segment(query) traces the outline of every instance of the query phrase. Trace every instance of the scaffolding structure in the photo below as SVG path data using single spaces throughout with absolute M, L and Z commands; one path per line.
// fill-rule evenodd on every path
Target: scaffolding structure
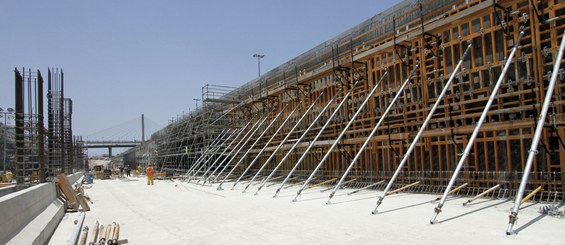
M 281 184 L 302 185 L 302 189 L 320 185 L 337 184 L 330 198 L 341 185 L 358 188 L 386 190 L 378 204 L 386 194 L 404 191 L 444 194 L 442 201 L 450 194 L 499 198 L 512 198 L 517 192 L 532 193 L 528 198 L 539 201 L 564 201 L 565 181 L 565 82 L 565 69 L 560 67 L 559 44 L 565 29 L 565 3 L 560 1 L 499 0 L 422 0 L 404 1 L 234 90 L 208 86 L 204 91 L 220 91 L 211 98 L 202 98 L 208 104 L 164 128 L 154 140 L 159 148 L 158 162 L 164 166 L 172 161 L 179 169 L 188 169 L 197 158 L 201 158 L 223 127 L 241 128 L 250 120 L 253 131 L 230 144 L 222 167 L 238 179 L 227 179 L 231 174 L 213 178 L 225 181 L 240 181 L 247 178 L 284 179 Z M 540 147 L 526 169 L 526 161 L 538 122 L 545 125 L 540 127 Z M 549 100 L 547 120 L 537 122 L 543 100 Z M 552 74 L 557 80 L 554 92 L 546 93 Z M 311 113 L 306 118 L 299 120 L 301 113 L 312 106 Z M 214 161 L 217 150 L 204 157 Z M 201 160 L 202 165 L 213 161 Z

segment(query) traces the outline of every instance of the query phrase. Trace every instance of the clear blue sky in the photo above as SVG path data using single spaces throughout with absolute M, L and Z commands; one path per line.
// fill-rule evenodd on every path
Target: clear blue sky
M 207 84 L 223 85 L 238 87 L 257 77 L 257 59 L 251 56 L 255 53 L 267 55 L 261 61 L 261 72 L 266 72 L 394 5 L 400 1 L 358 0 L 353 1 L 321 0 L 312 1 L 284 0 L 203 0 L 199 1 L 177 0 L 105 0 L 87 1 L 65 0 L 39 1 L 1 0 L 0 8 L 0 107 L 14 107 L 14 67 L 39 69 L 46 75 L 48 66 L 62 68 L 65 73 L 65 96 L 73 99 L 74 105 L 73 124 L 74 135 L 86 136 L 131 120 L 143 114 L 164 127 L 171 118 L 195 108 L 194 98 L 201 98 L 201 87 Z

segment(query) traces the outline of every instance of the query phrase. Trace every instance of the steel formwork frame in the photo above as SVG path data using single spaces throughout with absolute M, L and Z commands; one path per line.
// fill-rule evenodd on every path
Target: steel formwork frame
M 556 82 L 554 93 L 546 94 L 553 67 L 559 61 L 555 59 L 565 27 L 565 3 L 557 1 L 502 0 L 423 0 L 403 2 L 236 89 L 225 94 L 223 114 L 232 119 L 263 111 L 262 100 L 288 102 L 295 98 L 287 92 L 292 88 L 305 98 L 301 106 L 304 110 L 317 95 L 324 94 L 313 106 L 318 109 L 323 107 L 338 93 L 348 93 L 329 108 L 330 113 L 336 113 L 335 118 L 324 115 L 317 122 L 308 116 L 292 134 L 288 128 L 283 128 L 279 135 L 291 134 L 290 139 L 298 139 L 309 125 L 317 133 L 324 125 L 324 131 L 318 136 L 314 133 L 305 134 L 302 144 L 297 144 L 295 155 L 305 161 L 299 166 L 281 160 L 289 155 L 283 150 L 292 148 L 293 140 L 284 143 L 267 166 L 250 166 L 249 173 L 258 172 L 262 167 L 266 173 L 296 171 L 295 180 L 299 182 L 312 173 L 323 154 L 327 152 L 327 160 L 315 176 L 321 182 L 342 176 L 348 167 L 347 163 L 356 155 L 357 163 L 347 171 L 349 179 L 356 179 L 355 185 L 370 186 L 375 189 L 399 189 L 408 186 L 404 191 L 435 193 L 449 192 L 448 185 L 465 146 L 470 149 L 456 179 L 462 183 L 469 183 L 456 194 L 461 195 L 507 198 L 515 195 L 523 175 L 530 179 L 523 187 L 525 193 L 543 185 L 544 189 L 531 198 L 540 201 L 563 201 L 565 181 L 565 139 L 565 83 Z M 528 149 L 532 142 L 541 103 L 549 97 L 553 98 L 547 115 L 549 123 L 541 131 L 540 146 L 528 172 L 524 174 Z M 272 156 L 258 155 L 272 135 L 266 134 L 256 145 L 250 153 L 261 162 Z M 470 136 L 476 128 L 490 97 L 497 92 L 490 108 L 484 115 L 484 123 L 472 141 Z M 420 63 L 412 82 L 401 91 L 402 83 L 410 76 L 408 67 Z M 402 173 L 389 187 L 379 181 L 391 179 L 402 161 Z M 367 77 L 358 86 L 350 86 L 358 74 L 357 69 L 363 70 Z M 506 60 L 522 32 L 520 47 L 513 60 Z M 368 94 L 387 70 L 389 74 L 372 96 Z M 427 126 L 413 145 L 409 156 L 404 158 L 422 125 Z M 372 132 L 390 105 L 390 111 L 382 125 Z M 565 79 L 565 72 L 561 68 L 556 76 L 559 81 Z M 499 77 L 502 83 L 499 92 L 492 91 Z M 280 144 L 284 137 L 274 136 L 272 145 Z M 463 57 L 469 41 L 473 44 L 467 57 Z M 317 142 L 311 151 L 305 152 L 315 137 Z M 462 67 L 458 71 L 454 68 L 462 57 Z M 367 105 L 354 117 L 368 96 Z M 353 120 L 350 128 L 344 131 L 345 124 Z M 508 64 L 507 73 L 501 77 L 505 64 Z M 448 75 L 454 75 L 453 81 L 447 84 Z M 341 131 L 344 137 L 335 142 Z M 445 96 L 437 96 L 446 88 Z M 397 94 L 397 102 L 390 103 Z M 343 102 L 345 106 L 333 109 Z M 246 160 L 242 160 L 243 166 L 248 166 Z M 339 146 L 330 151 L 336 142 Z M 433 114 L 430 109 L 436 104 Z

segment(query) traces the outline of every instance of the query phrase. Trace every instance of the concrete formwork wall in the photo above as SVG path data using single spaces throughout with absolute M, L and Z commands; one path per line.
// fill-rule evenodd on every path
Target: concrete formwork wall
M 297 139 L 335 94 L 337 99 L 287 161 L 283 163 L 279 174 L 286 174 L 295 164 L 340 101 L 346 102 L 299 167 L 298 175 L 309 175 L 350 120 L 355 120 L 322 167 L 318 177 L 325 179 L 341 176 L 359 150 L 412 69 L 419 63 L 414 76 L 359 159 L 349 177 L 365 183 L 388 180 L 397 167 L 463 53 L 468 41 L 473 44 L 469 55 L 428 126 L 396 183 L 401 185 L 418 180 L 423 182 L 411 190 L 426 192 L 442 192 L 482 112 L 522 27 L 525 33 L 516 57 L 512 60 L 508 73 L 467 160 L 459 180 L 470 184 L 465 190 L 470 194 L 477 193 L 499 183 L 503 186 L 497 195 L 510 198 L 518 183 L 525 163 L 533 132 L 560 40 L 565 27 L 563 18 L 554 20 L 565 13 L 565 3 L 557 1 L 532 2 L 527 0 L 511 0 L 495 1 L 485 0 L 463 1 L 430 0 L 426 1 L 405 1 L 297 57 L 226 95 L 226 99 L 240 98 L 242 103 L 225 105 L 224 110 L 233 119 L 258 120 L 270 112 L 270 120 L 289 103 L 282 115 L 264 137 L 253 136 L 250 142 L 258 142 L 238 169 L 244 170 L 294 107 L 299 106 L 298 111 L 268 147 L 267 151 L 251 169 L 251 173 L 258 170 L 271 153 L 276 159 L 268 164 L 264 174 L 269 173 L 279 162 L 293 143 L 287 143 L 279 152 L 272 152 L 310 104 L 323 92 L 310 114 L 291 135 L 291 139 Z M 530 179 L 529 190 L 541 185 L 545 190 L 534 197 L 539 200 L 563 199 L 565 149 L 560 140 L 565 133 L 563 112 L 565 108 L 562 95 L 565 85 L 557 85 L 547 127 L 542 138 L 544 149 L 540 149 Z M 357 118 L 351 118 L 368 94 L 376 85 L 386 70 L 388 74 Z M 353 90 L 349 97 L 343 97 L 349 90 Z

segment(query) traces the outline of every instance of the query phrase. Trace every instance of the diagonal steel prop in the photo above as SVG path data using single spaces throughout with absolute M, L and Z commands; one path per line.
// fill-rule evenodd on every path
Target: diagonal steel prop
M 486 105 L 467 144 L 456 167 L 446 189 L 445 190 L 440 201 L 434 210 L 434 213 L 429 223 L 434 224 L 437 222 L 437 217 L 442 210 L 442 208 L 447 198 L 449 192 L 453 186 L 462 167 L 467 158 L 477 136 L 486 118 L 492 104 L 504 79 L 505 75 L 508 70 L 511 63 L 518 47 L 520 46 L 521 40 L 525 32 L 522 30 L 519 35 L 516 43 L 508 57 L 501 74 L 498 79 Z
M 200 156 L 190 169 L 187 171 L 188 181 L 189 182 L 196 175 L 194 174 L 200 170 L 201 169 L 195 170 L 198 168 L 205 165 L 203 164 L 205 160 L 209 153 L 215 150 L 218 146 L 222 144 L 222 138 L 230 134 L 226 131 L 225 133 L 218 136 L 216 140 L 214 140 L 210 146 L 203 150 L 202 149 L 202 153 Z M 187 177 L 184 178 L 187 179 Z
M 227 155 L 232 157 L 226 162 L 227 156 L 217 167 L 221 167 L 223 163 L 227 162 L 222 169 L 216 176 L 212 182 L 216 182 L 218 178 L 227 168 L 239 153 L 247 144 L 251 138 L 259 129 L 268 118 L 271 115 L 269 114 L 275 110 L 273 108 L 271 111 L 264 116 L 262 120 L 256 122 L 254 127 L 244 136 L 243 140 L 239 142 L 233 150 Z M 214 175 L 212 173 L 210 176 Z
M 516 222 L 522 199 L 528 180 L 528 176 L 530 172 L 535 155 L 538 153 L 537 149 L 542 134 L 545 121 L 554 90 L 556 81 L 559 74 L 559 70 L 563 56 L 563 54 L 565 47 L 565 32 L 564 32 L 558 55 L 557 53 L 557 58 L 554 62 L 554 66 L 542 108 L 536 127 L 534 136 L 532 140 L 532 144 L 530 149 L 518 191 L 516 194 L 514 205 L 509 216 L 509 223 L 506 232 L 507 235 L 515 234 L 513 227 Z
M 201 154 L 187 171 L 184 175 L 183 177 L 183 181 L 190 177 L 190 175 L 193 170 L 196 166 L 198 166 L 204 155 L 204 151 L 203 154 Z M 219 135 L 215 141 L 213 143 L 217 141 L 221 137 L 223 136 L 225 130 L 223 130 L 221 135 Z M 209 148 L 205 149 L 208 150 L 208 149 Z
M 335 194 L 342 184 L 343 182 L 355 165 L 357 161 L 364 152 L 364 150 L 370 143 L 372 138 L 376 133 L 378 129 L 384 120 L 395 105 L 397 100 L 400 96 L 404 90 L 405 86 L 409 80 L 414 74 L 415 70 L 413 70 L 412 73 L 403 85 L 397 92 L 396 96 L 392 100 L 389 105 L 386 109 L 384 113 L 381 115 L 379 120 L 368 136 L 361 148 L 360 148 L 337 184 L 330 194 L 327 203 L 328 205 Z M 365 106 L 369 99 L 373 94 L 378 86 L 378 84 L 369 95 L 359 109 L 360 110 Z M 470 45 L 467 49 L 469 50 Z M 416 69 L 418 66 L 416 64 Z
M 271 127 L 278 119 L 289 105 L 290 104 L 286 104 L 283 109 L 282 108 L 279 112 L 271 122 L 263 131 L 254 142 L 248 149 L 240 159 L 233 167 L 220 183 L 218 187 L 217 186 L 217 190 L 222 190 L 222 186 L 224 182 L 225 183 L 227 179 L 235 170 L 244 160 L 245 158 L 249 153 L 262 138 L 267 132 Z
M 237 134 L 233 137 L 229 143 L 223 150 L 220 154 L 218 158 L 216 158 L 212 164 L 209 167 L 202 175 L 201 178 L 198 179 L 197 184 L 202 180 L 204 180 L 204 179 L 209 171 L 216 166 L 216 165 L 220 160 L 224 154 L 228 151 L 235 141 L 236 142 L 239 138 L 239 137 L 245 130 L 250 125 L 251 121 L 250 121 L 239 130 Z M 205 184 L 206 182 L 202 183 Z
M 357 79 L 353 86 L 346 94 L 343 98 L 344 99 L 340 102 L 321 129 L 319 130 L 317 135 L 315 137 L 311 142 L 305 151 L 299 159 L 295 164 L 293 168 L 288 174 L 279 187 L 276 191 L 273 197 L 276 197 L 280 191 L 284 186 L 290 177 L 298 167 L 300 164 L 305 158 L 307 154 L 317 141 L 318 139 L 322 134 L 326 127 L 330 124 L 332 120 L 339 111 L 341 107 L 345 104 L 345 101 L 347 101 L 347 97 L 351 94 L 353 90 L 359 82 Z M 285 157 L 285 159 L 289 156 L 290 152 L 290 150 Z M 281 159 L 281 161 L 280 165 L 283 161 Z M 295 145 L 299 144 L 297 142 Z
M 343 129 L 340 134 L 324 156 L 320 161 L 301 188 L 297 192 L 296 196 L 294 197 L 293 201 L 296 201 L 299 196 L 309 183 L 311 178 L 314 176 L 324 163 L 338 144 L 341 139 L 346 133 L 349 128 L 353 123 L 362 110 L 365 105 L 370 99 L 374 93 L 377 89 L 384 78 L 388 74 L 388 70 L 386 70 L 382 77 L 371 91 L 361 106 L 357 110 Z M 411 75 L 413 74 L 415 70 L 414 69 Z M 407 82 L 403 85 L 405 86 Z M 418 65 L 415 66 L 418 67 Z M 400 94 L 400 89 L 399 92 Z
M 272 135 L 252 161 L 251 161 L 247 167 L 233 185 L 231 189 L 233 190 L 235 187 L 243 177 L 251 168 L 259 158 L 271 142 L 284 127 L 288 121 L 289 121 L 293 114 L 298 110 L 299 106 L 296 106 L 286 118 Z
M 321 92 L 318 96 L 311 104 L 301 117 L 286 135 L 285 137 L 279 144 L 268 159 L 264 162 L 262 166 L 253 177 L 244 189 L 243 192 L 245 192 L 252 183 L 268 164 L 276 155 L 279 149 L 283 146 L 293 133 L 296 128 L 298 128 L 298 127 L 303 120 L 309 113 L 318 100 L 319 100 L 324 93 L 325 92 Z M 267 180 L 272 176 L 270 175 L 261 182 L 263 183 L 265 182 L 264 180 Z

